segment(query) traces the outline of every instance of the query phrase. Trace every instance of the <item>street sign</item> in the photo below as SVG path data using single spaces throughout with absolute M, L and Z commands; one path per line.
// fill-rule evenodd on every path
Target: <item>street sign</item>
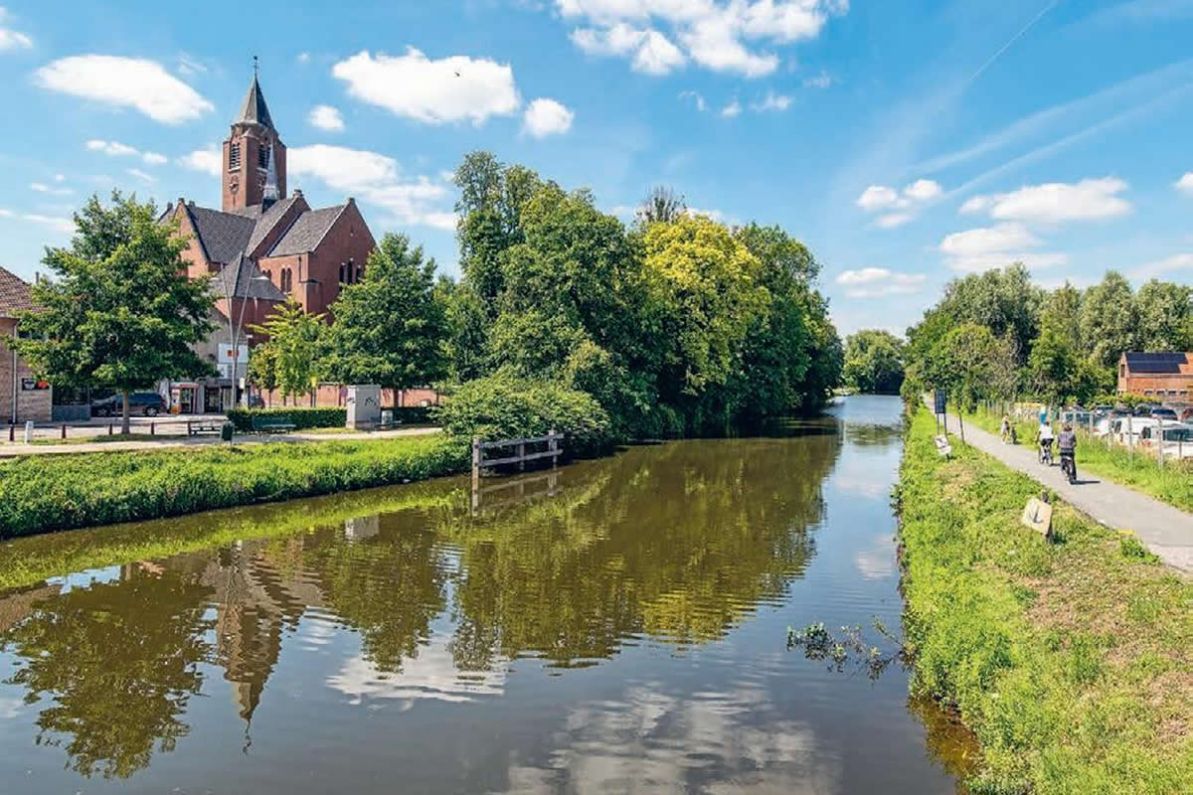
M 934 410 L 935 414 L 940 415 L 945 414 L 947 405 L 946 394 L 943 390 L 938 389 L 934 391 Z

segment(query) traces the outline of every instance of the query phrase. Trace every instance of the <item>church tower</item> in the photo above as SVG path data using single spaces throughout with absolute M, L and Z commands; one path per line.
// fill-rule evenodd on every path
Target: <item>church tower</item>
M 229 138 L 224 142 L 222 162 L 223 172 L 222 209 L 226 212 L 232 212 L 256 205 L 267 204 L 286 197 L 286 148 L 274 126 L 254 68 L 254 75 L 239 116 L 232 124 Z

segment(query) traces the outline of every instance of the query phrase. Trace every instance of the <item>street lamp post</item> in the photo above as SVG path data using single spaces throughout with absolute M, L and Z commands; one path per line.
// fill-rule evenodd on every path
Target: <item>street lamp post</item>
M 230 378 L 233 397 L 235 396 L 238 383 L 239 359 L 238 342 L 239 334 L 243 327 L 243 317 L 247 302 L 243 298 L 235 326 L 232 320 L 233 310 L 232 303 L 238 277 L 230 288 L 227 279 L 223 280 L 223 287 L 226 304 L 229 330 L 231 369 Z M 250 278 L 250 282 L 255 281 L 270 281 L 269 277 L 259 274 Z M 242 404 L 247 404 L 247 389 L 238 402 Z

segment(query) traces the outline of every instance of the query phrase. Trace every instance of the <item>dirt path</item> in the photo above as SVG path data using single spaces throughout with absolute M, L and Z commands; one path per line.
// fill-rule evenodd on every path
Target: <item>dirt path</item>
M 150 441 L 144 440 L 121 442 L 80 442 L 65 444 L 0 444 L 0 458 L 36 455 L 54 455 L 126 451 L 147 451 L 220 444 L 221 440 L 215 436 L 197 436 L 193 437 L 162 437 L 162 441 Z M 385 431 L 350 433 L 309 433 L 299 432 L 282 434 L 236 435 L 235 444 L 255 444 L 273 442 L 374 440 L 437 433 L 440 429 L 421 427 Z
M 1082 471 L 1080 445 L 1077 451 L 1077 484 L 1070 485 L 1058 466 L 1047 467 L 1038 462 L 1035 449 L 1030 445 L 1005 445 L 998 436 L 967 423 L 964 427 L 965 442 L 994 457 L 1011 468 L 1023 473 L 1057 493 L 1063 500 L 1105 526 L 1135 533 L 1146 546 L 1166 563 L 1185 572 L 1193 572 L 1193 515 L 1132 489 Z M 947 419 L 951 438 L 956 442 L 959 419 L 951 413 Z

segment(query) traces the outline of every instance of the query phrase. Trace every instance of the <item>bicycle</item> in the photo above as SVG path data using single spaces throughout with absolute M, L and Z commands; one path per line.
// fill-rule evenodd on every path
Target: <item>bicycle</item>
M 1061 468 L 1070 485 L 1076 484 L 1077 478 L 1075 463 L 1075 458 L 1073 454 L 1066 453 L 1062 453 L 1060 457 Z
M 1051 440 L 1040 442 L 1038 450 L 1038 460 L 1040 464 L 1047 466 L 1053 465 L 1052 444 Z

